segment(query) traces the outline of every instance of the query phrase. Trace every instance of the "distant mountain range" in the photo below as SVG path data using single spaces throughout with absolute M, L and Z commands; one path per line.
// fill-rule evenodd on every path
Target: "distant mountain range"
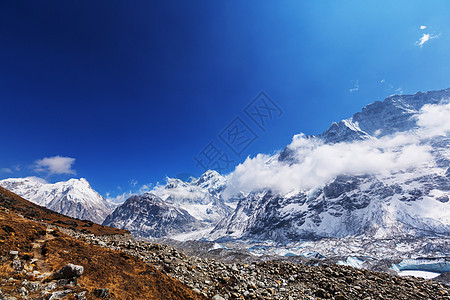
M 261 166 L 256 166 L 257 160 L 249 159 L 226 178 L 214 171 L 208 171 L 199 178 L 187 182 L 169 178 L 166 183 L 143 195 L 130 197 L 112 213 L 114 206 L 90 188 L 86 180 L 82 179 L 53 184 L 43 183 L 31 178 L 1 180 L 0 185 L 36 203 L 77 218 L 85 218 L 108 225 L 130 230 L 134 235 L 145 238 L 162 237 L 186 239 L 272 241 L 283 244 L 323 238 L 366 237 L 382 239 L 390 238 L 423 237 L 450 238 L 450 126 L 446 127 L 445 112 L 449 109 L 450 89 L 410 95 L 395 95 L 368 105 L 350 118 L 333 124 L 324 132 L 316 136 L 297 136 L 280 154 L 265 156 Z

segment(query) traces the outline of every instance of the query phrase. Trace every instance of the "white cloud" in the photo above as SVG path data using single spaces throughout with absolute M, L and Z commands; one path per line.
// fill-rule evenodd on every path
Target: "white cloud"
M 75 174 L 76 172 L 72 168 L 76 158 L 57 156 L 52 156 L 54 157 L 49 157 L 41 159 L 35 161 L 35 171 L 40 172 L 46 172 L 50 175 L 59 174 Z
M 352 87 L 354 88 L 350 88 L 349 91 L 351 93 L 355 92 L 359 90 L 359 80 L 355 80 L 357 81 L 353 81 L 354 86 Z
M 427 34 L 424 33 L 421 38 L 417 41 L 416 40 L 416 45 L 420 47 L 423 47 L 424 44 L 433 39 L 438 38 L 439 38 L 440 34 L 436 35 L 432 35 L 427 33 Z
M 47 184 L 48 182 L 44 179 L 40 177 L 33 176 L 29 176 L 25 178 L 28 179 L 29 179 L 35 182 L 38 182 L 43 184 Z
M 13 173 L 13 171 L 9 168 L 0 168 L 0 173 Z
M 306 190 L 322 186 L 337 176 L 343 174 L 349 175 L 384 174 L 405 170 L 433 162 L 432 147 L 421 142 L 425 139 L 437 135 L 450 133 L 450 103 L 441 105 L 425 105 L 417 116 L 417 124 L 420 128 L 398 134 L 348 143 L 326 144 L 318 138 L 308 138 L 301 134 L 294 136 L 293 140 L 289 147 L 293 152 L 294 163 L 281 162 L 274 156 L 260 154 L 253 158 L 248 158 L 241 164 L 227 178 L 228 184 L 223 196 L 229 197 L 240 192 L 246 193 L 268 188 L 277 193 L 283 194 L 295 191 Z
M 426 29 L 427 27 L 428 26 L 421 25 L 420 28 L 422 30 Z
M 130 197 L 135 194 L 130 191 L 119 194 L 114 197 L 111 197 L 111 194 L 109 193 L 106 194 L 107 200 L 108 200 L 114 203 L 122 203 L 128 199 Z
M 351 143 L 324 144 L 317 139 L 310 139 L 303 136 L 295 136 L 292 145 L 301 142 L 304 146 L 294 149 L 297 162 L 293 164 L 288 164 L 275 159 L 268 162 L 271 156 L 259 154 L 254 158 L 247 158 L 245 162 L 236 167 L 235 171 L 229 176 L 229 187 L 225 195 L 230 196 L 240 191 L 245 192 L 269 188 L 278 193 L 285 193 L 313 188 L 325 184 L 340 174 L 352 175 L 379 174 L 410 168 L 425 163 L 431 159 L 431 147 L 411 144 L 401 146 L 383 147 L 375 147 L 385 144 L 395 144 L 394 141 L 363 141 Z
M 113 197 L 112 198 L 111 193 L 106 193 L 106 198 L 110 201 L 114 203 L 122 203 L 128 199 L 130 197 L 134 195 L 140 195 L 150 191 L 152 186 L 152 184 L 145 184 L 138 188 L 140 189 L 135 191 L 131 191 L 131 190 L 124 192 Z
M 148 192 L 152 189 L 152 183 L 148 183 L 150 184 L 145 184 L 140 187 L 138 191 L 139 194 L 142 194 Z
M 438 105 L 426 105 L 422 107 L 421 112 L 417 117 L 417 124 L 421 127 L 422 135 L 430 137 L 440 135 L 447 135 L 450 131 L 450 103 L 449 102 Z
M 387 85 L 389 89 L 394 89 L 394 86 L 390 83 L 388 82 L 384 79 L 383 78 L 380 82 L 381 84 L 386 85 Z
M 130 185 L 134 187 L 138 184 L 138 181 L 135 179 L 131 179 L 129 182 Z

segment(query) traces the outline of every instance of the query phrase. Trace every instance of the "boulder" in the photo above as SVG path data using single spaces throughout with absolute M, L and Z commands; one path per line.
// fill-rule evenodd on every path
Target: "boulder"
M 52 274 L 52 279 L 70 279 L 75 277 L 79 277 L 83 274 L 84 270 L 83 266 L 71 264 L 67 264 L 67 265 Z

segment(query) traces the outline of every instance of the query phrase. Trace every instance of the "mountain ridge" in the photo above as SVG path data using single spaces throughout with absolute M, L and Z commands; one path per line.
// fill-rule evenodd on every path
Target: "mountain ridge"
M 41 179 L 34 177 L 27 177 L 25 178 L 12 178 L 0 180 L 0 186 L 12 191 L 36 204 L 44 206 L 57 212 L 81 219 L 86 219 L 98 223 L 102 223 L 106 216 L 112 212 L 114 205 L 108 201 L 93 189 L 85 178 L 76 179 L 74 178 L 68 180 L 55 183 L 48 183 Z

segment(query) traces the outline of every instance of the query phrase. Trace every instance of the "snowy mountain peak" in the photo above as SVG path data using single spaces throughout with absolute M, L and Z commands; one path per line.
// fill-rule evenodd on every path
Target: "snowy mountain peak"
M 351 118 L 343 120 L 339 122 L 334 122 L 328 129 L 318 136 L 327 143 L 346 142 L 366 139 L 370 137 L 380 137 L 413 129 L 417 126 L 417 121 L 414 117 L 425 104 L 439 104 L 444 100 L 450 98 L 450 88 L 438 91 L 431 91 L 426 93 L 418 92 L 412 95 L 393 95 L 387 98 L 383 101 L 376 101 L 364 107 L 361 111 L 354 114 Z
M 146 193 L 139 196 L 132 196 L 125 201 L 121 206 L 115 209 L 113 213 L 106 218 L 103 225 L 119 228 L 126 228 L 136 236 L 146 238 L 166 236 L 176 234 L 195 229 L 201 223 L 193 217 L 185 210 L 170 204 L 164 201 L 159 197 L 152 193 Z
M 167 178 L 165 185 L 158 185 L 150 191 L 140 196 L 132 196 L 110 216 L 106 219 L 104 225 L 125 228 L 137 236 L 144 237 L 154 237 L 169 236 L 175 239 L 174 235 L 181 236 L 196 234 L 203 231 L 212 229 L 215 224 L 232 212 L 232 208 L 225 203 L 220 194 L 225 187 L 225 178 L 215 171 L 207 171 L 197 179 L 194 178 L 187 182 L 174 178 Z
M 84 178 L 77 179 L 73 178 L 66 181 L 54 183 L 48 183 L 44 180 L 34 177 L 29 177 L 25 178 L 13 178 L 1 180 L 0 185 L 1 186 L 19 195 L 28 200 L 63 214 L 80 219 L 87 219 L 100 224 L 111 212 L 110 206 L 107 200 L 93 190 L 88 181 Z
M 221 175 L 217 172 L 213 170 L 208 170 L 203 174 L 196 180 L 193 181 L 193 184 L 207 190 L 212 191 L 216 191 L 221 189 L 225 186 L 226 182 L 226 179 Z

